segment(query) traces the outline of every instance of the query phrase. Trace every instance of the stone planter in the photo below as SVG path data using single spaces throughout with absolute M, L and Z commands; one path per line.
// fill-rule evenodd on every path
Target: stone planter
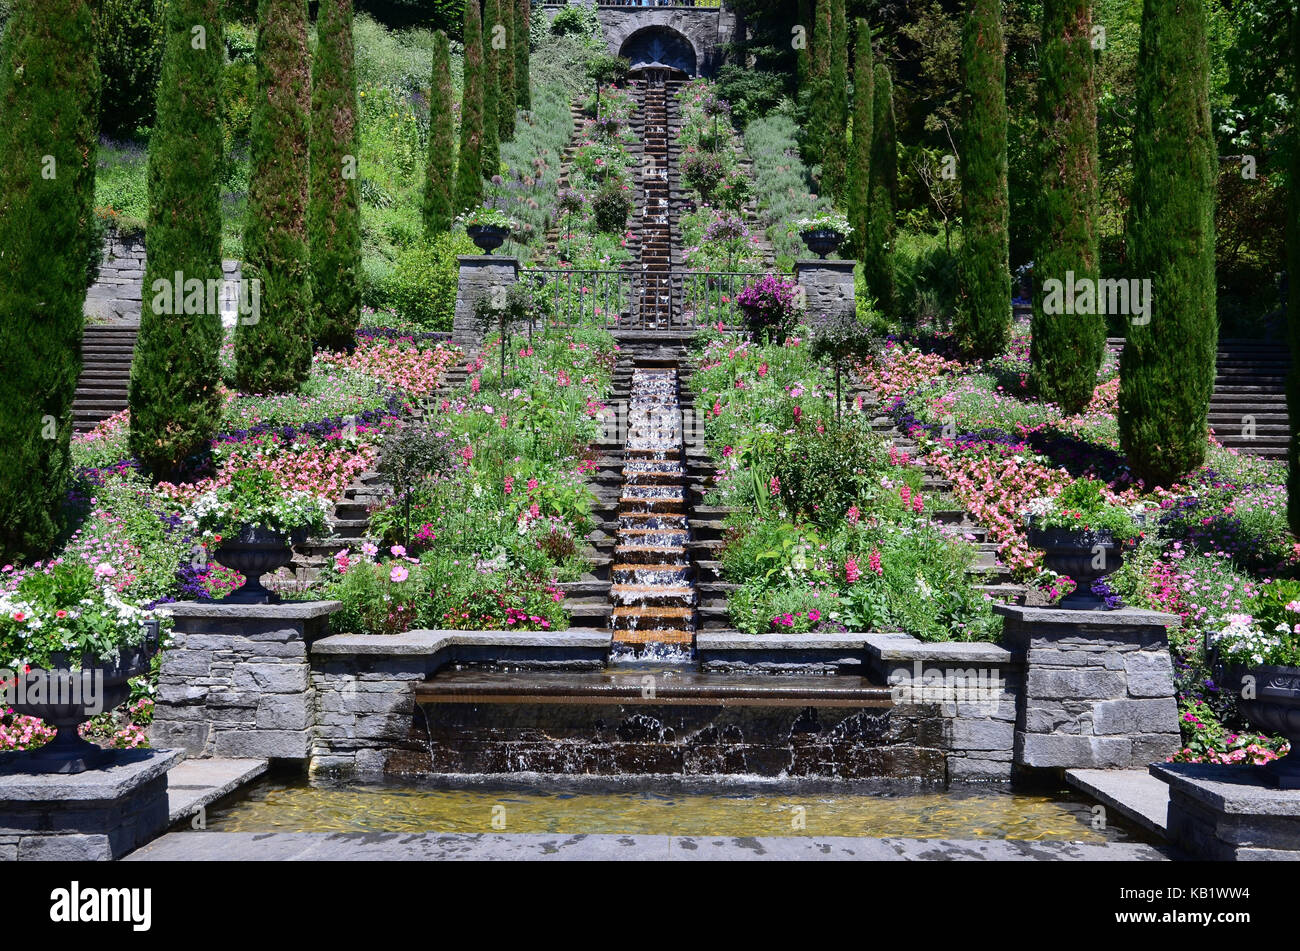
M 260 576 L 290 564 L 293 554 L 291 546 L 304 544 L 308 531 L 300 529 L 288 534 L 279 533 L 267 529 L 245 526 L 235 538 L 222 540 L 213 556 L 219 563 L 244 575 L 246 580 L 241 587 L 231 592 L 222 601 L 229 603 L 254 604 L 280 604 L 280 597 L 261 585 Z
M 467 227 L 467 233 L 476 246 L 486 254 L 490 254 L 497 248 L 501 246 L 509 235 L 509 229 L 501 226 L 487 225 L 472 225 Z
M 1255 699 L 1243 699 L 1238 695 L 1237 704 L 1242 714 L 1258 729 L 1286 736 L 1292 748 L 1288 755 L 1257 768 L 1267 781 L 1278 788 L 1286 790 L 1300 790 L 1300 667 L 1259 666 L 1254 667 L 1235 667 L 1228 669 L 1228 683 L 1241 684 L 1244 677 L 1253 677 L 1255 688 Z
M 1031 519 L 1027 540 L 1030 546 L 1044 551 L 1044 565 L 1059 574 L 1067 575 L 1077 583 L 1075 590 L 1055 606 L 1065 610 L 1099 611 L 1110 610 L 1102 598 L 1092 592 L 1092 585 L 1098 580 L 1110 574 L 1120 566 L 1123 555 L 1121 543 L 1108 531 L 1097 532 L 1056 528 L 1035 528 Z
M 843 242 L 843 236 L 831 229 L 812 229 L 800 233 L 801 238 L 811 252 L 818 255 L 820 259 L 826 259 L 827 255 L 838 250 Z
M 117 663 L 96 663 L 94 658 L 82 657 L 79 670 L 72 670 L 70 656 L 55 656 L 58 666 L 47 671 L 32 671 L 24 675 L 30 681 L 35 677 L 50 677 L 44 685 L 45 702 L 14 702 L 12 706 L 16 714 L 38 718 L 57 730 L 55 737 L 46 745 L 30 752 L 19 768 L 19 772 L 73 774 L 106 765 L 117 751 L 103 748 L 82 738 L 77 731 L 80 725 L 100 713 L 114 709 L 130 696 L 129 680 L 146 673 L 159 641 L 159 623 L 154 620 L 145 622 L 147 632 L 144 644 L 123 649 Z M 15 691 L 17 700 L 32 692 L 31 686 L 25 691 Z

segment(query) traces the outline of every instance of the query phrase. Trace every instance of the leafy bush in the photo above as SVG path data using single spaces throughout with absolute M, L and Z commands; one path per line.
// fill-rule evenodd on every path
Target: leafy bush
M 791 517 L 827 527 L 842 519 L 850 506 L 860 501 L 879 480 L 882 437 L 857 423 L 848 421 L 841 424 L 831 422 L 822 433 L 811 427 L 801 428 L 790 434 L 773 434 L 762 437 L 752 449 L 756 471 L 767 477 L 769 494 L 778 494 L 782 504 Z
M 134 137 L 139 127 L 151 126 L 154 116 L 154 99 L 161 66 L 163 33 L 166 0 L 102 0 L 97 4 L 96 47 L 101 84 L 100 117 L 101 132 L 112 137 Z
M 592 201 L 592 213 L 597 230 L 602 233 L 619 234 L 625 230 L 628 218 L 632 210 L 632 203 L 629 190 L 614 181 L 608 181 L 598 189 Z
M 368 287 L 366 303 L 371 307 L 389 307 L 422 329 L 433 331 L 448 331 L 452 328 L 459 272 L 458 255 L 477 253 L 473 243 L 463 231 L 443 233 L 431 241 L 421 241 L 400 252 L 391 269 L 383 275 L 378 286 Z
M 794 328 L 799 318 L 799 310 L 795 296 L 795 284 L 770 274 L 754 284 L 743 289 L 737 297 L 737 302 L 743 310 L 746 330 L 756 338 L 765 342 L 782 342 Z
M 788 92 L 789 77 L 788 73 L 749 69 L 733 64 L 722 66 L 717 78 L 719 95 L 730 103 L 733 120 L 739 128 L 744 128 L 754 121 L 763 117 L 774 108 Z

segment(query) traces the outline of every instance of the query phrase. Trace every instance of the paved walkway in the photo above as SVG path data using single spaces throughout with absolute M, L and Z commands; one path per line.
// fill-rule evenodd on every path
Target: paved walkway
M 267 760 L 258 759 L 232 759 L 211 758 L 207 759 L 186 759 L 168 772 L 168 796 L 169 822 L 174 823 L 183 818 L 193 816 L 199 809 L 212 803 L 265 772 L 268 766 Z
M 1094 844 L 1000 840 L 969 840 L 827 837 L 700 837 L 603 834 L 599 835 L 392 833 L 229 833 L 182 830 L 164 836 L 127 857 L 127 861 L 278 861 L 527 860 L 810 860 L 923 861 L 927 860 L 1098 861 L 1165 861 L 1168 855 L 1148 845 L 1122 843 Z
M 1086 769 L 1069 769 L 1064 773 L 1068 783 L 1142 828 L 1161 837 L 1165 837 L 1169 800 L 1169 786 L 1155 778 L 1145 769 L 1121 770 Z

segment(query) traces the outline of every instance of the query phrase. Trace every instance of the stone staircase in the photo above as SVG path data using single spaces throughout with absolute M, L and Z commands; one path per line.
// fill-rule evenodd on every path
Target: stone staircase
M 87 432 L 104 420 L 126 409 L 128 405 L 128 392 L 132 359 L 138 328 L 136 324 L 116 324 L 112 325 L 86 325 L 83 330 L 82 355 L 83 362 L 74 397 L 72 411 L 74 432 Z
M 675 113 L 677 83 L 635 83 L 640 108 L 637 113 L 641 120 L 642 160 L 642 196 L 640 220 L 634 230 L 639 237 L 642 281 L 639 306 L 640 324 L 645 329 L 667 328 L 672 312 L 673 227 L 670 217 L 670 170 L 676 167 L 674 151 L 676 138 L 670 125 L 670 113 Z
M 1217 355 L 1215 385 L 1208 411 L 1208 421 L 1218 441 L 1224 446 L 1242 452 L 1273 459 L 1285 459 L 1290 434 L 1285 385 L 1291 362 L 1286 342 L 1240 338 L 1220 338 Z M 1116 351 L 1122 351 L 1125 338 L 1109 338 L 1106 344 Z

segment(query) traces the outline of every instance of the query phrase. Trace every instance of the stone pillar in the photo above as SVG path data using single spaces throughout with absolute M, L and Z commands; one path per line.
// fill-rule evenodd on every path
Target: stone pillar
M 1248 765 L 1163 763 L 1150 766 L 1150 773 L 1169 786 L 1167 837 L 1171 843 L 1195 858 L 1216 861 L 1269 860 L 1300 861 L 1300 799 L 1294 791 L 1275 789 L 1260 777 L 1260 768 Z
M 492 255 L 465 255 L 458 258 L 460 264 L 454 319 L 452 341 L 462 347 L 472 346 L 482 341 L 483 329 L 475 316 L 475 307 L 479 300 L 489 295 L 493 288 L 507 289 L 517 281 L 520 267 L 518 259 Z
M 833 319 L 856 314 L 854 260 L 807 259 L 796 261 L 794 271 L 795 281 L 805 292 L 809 322 L 815 324 Z
M 108 765 L 76 774 L 22 774 L 25 752 L 0 753 L 0 862 L 18 860 L 55 861 L 105 861 L 120 858 L 162 833 L 169 824 L 167 772 L 183 758 L 178 750 L 114 750 Z
M 1172 667 L 1165 630 L 1178 622 L 1175 615 L 1131 608 L 1094 612 L 995 604 L 994 611 L 1006 617 L 1003 643 L 1025 660 L 1025 687 L 1020 697 L 1015 736 L 1016 766 L 1034 768 L 1143 768 L 1172 754 L 1180 745 Z
M 190 756 L 306 760 L 309 754 L 312 719 L 308 645 L 326 634 L 329 616 L 343 605 L 335 600 L 264 605 L 184 602 L 165 606 L 175 619 L 175 632 L 163 655 L 154 720 L 149 731 L 153 744 L 184 749 Z

